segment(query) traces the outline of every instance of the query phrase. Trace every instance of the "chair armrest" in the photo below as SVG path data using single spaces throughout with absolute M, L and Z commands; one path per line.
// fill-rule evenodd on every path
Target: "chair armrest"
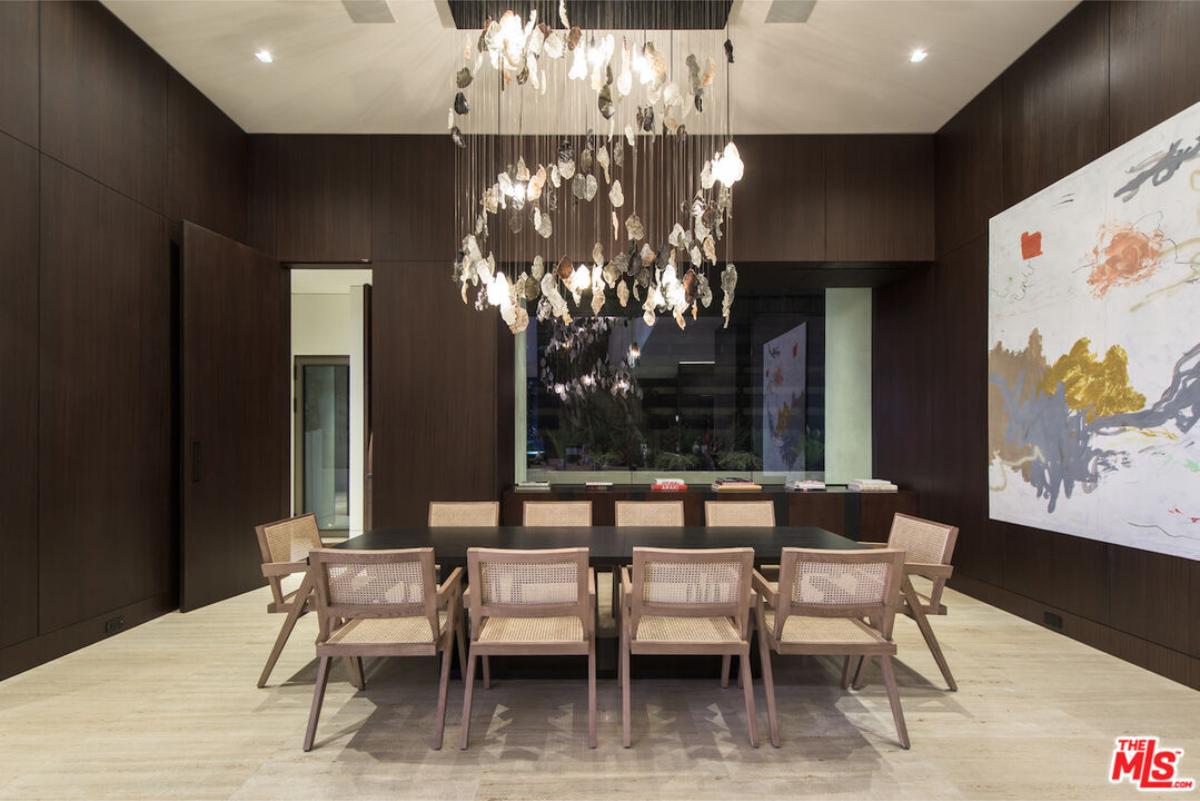
M 906 562 L 905 567 L 906 574 L 914 574 L 923 576 L 932 580 L 937 579 L 947 579 L 951 577 L 953 570 L 953 565 L 921 563 Z
M 632 593 L 632 582 L 629 566 L 621 566 L 620 571 L 621 599 L 622 608 L 627 608 L 631 599 Z
M 887 542 L 859 541 L 858 545 L 864 548 L 872 548 L 876 549 L 889 547 Z
M 758 570 L 754 570 L 752 576 L 752 586 L 755 592 L 762 596 L 770 606 L 776 606 L 778 593 L 776 589 L 772 589 L 769 582 Z
M 445 605 L 452 595 L 457 590 L 461 590 L 461 584 L 463 572 L 461 567 L 456 567 L 447 578 L 447 579 L 440 584 L 437 591 L 439 605 Z
M 273 562 L 262 564 L 262 575 L 265 577 L 279 577 L 307 571 L 309 565 L 305 562 Z

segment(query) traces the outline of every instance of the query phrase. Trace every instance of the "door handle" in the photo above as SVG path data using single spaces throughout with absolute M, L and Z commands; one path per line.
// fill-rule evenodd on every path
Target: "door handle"
M 192 443 L 191 469 L 192 475 L 191 482 L 196 483 L 200 481 L 200 444 L 197 440 Z

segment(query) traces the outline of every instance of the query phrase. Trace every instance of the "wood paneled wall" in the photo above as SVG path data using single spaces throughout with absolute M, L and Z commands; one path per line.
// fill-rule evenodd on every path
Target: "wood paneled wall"
M 1200 3 L 1083 2 L 935 135 L 937 259 L 931 268 L 877 291 L 874 374 L 876 470 L 921 491 L 924 514 L 961 526 L 955 585 L 1041 624 L 1047 610 L 1062 617 L 1064 633 L 1194 687 L 1200 681 L 1200 563 L 988 520 L 986 484 L 987 225 L 990 217 L 1075 170 L 1200 99 L 1200 57 L 1193 45 L 1200 28 Z
M 174 607 L 177 587 L 174 436 L 172 230 L 186 217 L 239 240 L 248 233 L 249 137 L 98 3 L 0 2 L 0 286 L 0 534 L 0 679 L 104 637 L 106 621 L 120 617 L 127 628 Z

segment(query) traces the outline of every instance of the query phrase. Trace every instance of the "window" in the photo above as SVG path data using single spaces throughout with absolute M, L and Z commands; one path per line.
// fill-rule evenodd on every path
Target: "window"
M 819 291 L 782 294 L 738 294 L 730 326 L 724 329 L 717 303 L 681 331 L 670 317 L 661 316 L 652 328 L 639 317 L 587 317 L 565 326 L 556 321 L 531 322 L 525 338 L 526 477 L 530 480 L 583 481 L 603 472 L 606 481 L 639 483 L 664 474 L 750 475 L 769 481 L 824 476 L 825 295 Z

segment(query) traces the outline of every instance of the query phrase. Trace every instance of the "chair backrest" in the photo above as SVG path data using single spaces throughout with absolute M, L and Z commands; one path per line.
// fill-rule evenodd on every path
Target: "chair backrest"
M 586 631 L 591 631 L 592 621 L 589 600 L 589 548 L 581 548 L 518 550 L 486 548 L 470 548 L 466 557 L 472 621 L 480 621 L 486 617 L 542 617 L 579 616 Z
M 680 500 L 656 501 L 637 501 L 617 500 L 615 504 L 615 525 L 619 527 L 624 526 L 667 526 L 680 527 L 684 526 L 684 503 Z
M 428 526 L 433 527 L 494 527 L 499 525 L 500 511 L 500 504 L 496 501 L 468 502 L 441 502 L 433 501 L 429 503 L 428 518 Z
M 756 500 L 752 501 L 705 501 L 706 525 L 710 527 L 772 527 L 776 525 L 775 519 L 774 502 L 770 500 Z
M 888 547 L 905 551 L 907 563 L 950 565 L 958 533 L 956 527 L 896 512 L 889 535 Z M 945 578 L 933 578 L 930 599 L 931 608 L 936 611 L 940 606 L 940 602 L 945 583 Z
M 634 632 L 642 615 L 661 615 L 687 617 L 734 617 L 739 631 L 745 633 L 748 621 L 754 553 L 753 548 L 701 549 L 671 549 L 634 547 L 633 552 L 631 623 Z
M 781 555 L 774 637 L 780 637 L 788 616 L 792 614 L 821 617 L 868 618 L 873 626 L 890 639 L 904 568 L 904 552 L 893 549 L 836 550 L 784 548 Z
M 315 514 L 309 513 L 257 526 L 255 530 L 263 564 L 296 564 L 296 572 L 302 572 L 306 569 L 302 564 L 312 550 L 321 548 L 322 544 Z M 281 576 L 269 576 L 268 580 L 276 603 L 282 603 L 284 596 L 281 588 Z
M 592 526 L 592 501 L 524 501 L 523 506 L 523 525 L 529 527 L 559 527 Z
M 386 618 L 424 616 L 429 622 L 433 638 L 437 639 L 439 629 L 434 552 L 431 547 L 393 550 L 365 551 L 333 549 L 318 549 L 309 553 L 309 567 L 315 586 L 316 607 L 321 624 L 322 637 L 328 637 L 337 618 Z

